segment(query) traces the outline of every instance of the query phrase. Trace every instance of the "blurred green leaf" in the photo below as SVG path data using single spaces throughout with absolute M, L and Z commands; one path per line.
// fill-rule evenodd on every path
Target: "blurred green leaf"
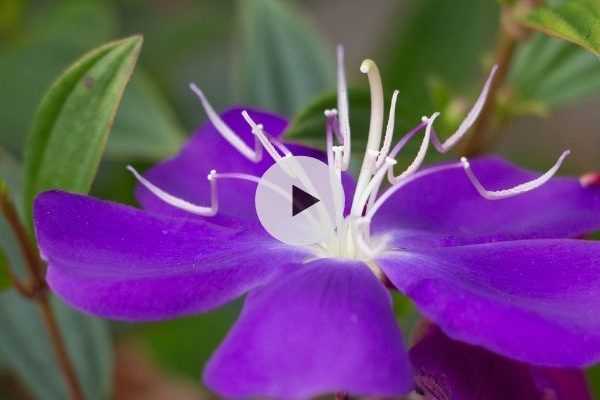
M 237 69 L 240 78 L 241 100 L 248 104 L 258 106 L 290 116 L 323 91 L 334 87 L 333 66 L 334 53 L 325 50 L 319 37 L 299 13 L 292 9 L 288 2 L 273 0 L 245 0 L 239 2 L 241 10 L 241 54 L 238 60 Z
M 124 95 L 107 146 L 107 153 L 111 159 L 128 160 L 154 160 L 166 158 L 179 150 L 184 138 L 183 131 L 176 118 L 174 112 L 166 102 L 148 75 L 138 69 L 133 76 L 127 90 Z
M 509 80 L 512 89 L 516 92 L 513 100 L 517 102 L 536 102 L 542 107 L 541 111 L 564 104 L 575 99 L 597 93 L 600 89 L 600 62 L 596 56 L 568 42 L 554 40 L 542 34 L 538 34 L 522 47 L 517 54 L 509 76 Z
M 57 365 L 53 350 L 44 326 L 40 319 L 40 314 L 33 303 L 23 299 L 14 292 L 7 292 L 0 295 L 0 356 L 9 367 L 15 371 L 27 386 L 35 398 L 47 400 L 63 400 L 68 398 L 68 393 L 64 385 L 64 380 Z M 69 355 L 74 363 L 87 400 L 103 400 L 111 398 L 112 374 L 112 352 L 109 334 L 103 321 L 85 316 L 65 306 L 54 298 L 52 305 L 65 340 Z
M 32 13 L 34 17 L 28 18 L 19 35 L 15 35 L 15 40 L 0 41 L 1 60 L 0 65 L 0 103 L 12 105 L 9 107 L 0 107 L 0 142 L 14 155 L 20 155 L 26 135 L 31 126 L 31 119 L 44 92 L 69 63 L 83 52 L 108 40 L 116 34 L 115 16 L 109 2 L 66 0 L 59 2 L 48 2 L 47 6 L 29 7 L 28 14 Z
M 399 14 L 405 13 L 406 8 L 410 11 L 409 16 L 397 15 L 395 19 L 402 19 L 406 22 L 398 24 L 399 30 L 394 34 L 394 39 L 382 55 L 388 57 L 387 63 L 382 65 L 384 85 L 389 92 L 395 89 L 401 90 L 398 99 L 398 115 L 403 117 L 397 121 L 399 129 L 409 129 L 419 122 L 422 115 L 428 115 L 435 111 L 443 111 L 434 108 L 433 100 L 429 94 L 428 82 L 434 77 L 450 83 L 454 92 L 466 90 L 475 94 L 480 90 L 483 76 L 481 67 L 483 57 L 493 46 L 499 19 L 499 5 L 493 1 L 467 0 L 444 1 L 434 0 L 409 0 L 398 5 Z M 456 97 L 456 93 L 451 93 L 452 97 Z
M 203 367 L 216 348 L 220 344 L 239 312 L 241 302 L 237 301 L 217 310 L 204 314 L 191 317 L 157 323 L 145 324 L 135 332 L 135 338 L 144 343 L 154 358 L 158 360 L 161 366 L 179 374 L 187 376 L 196 381 Z
M 59 188 L 72 191 L 87 192 L 90 188 L 101 158 L 115 115 L 126 85 L 130 78 L 137 60 L 143 39 L 139 36 L 134 36 L 106 44 L 84 55 L 57 80 L 44 98 L 36 115 L 26 149 L 25 160 L 25 192 L 24 199 L 26 211 L 30 216 L 32 200 L 38 192 L 52 188 Z
M 295 115 L 285 133 L 286 137 L 293 140 L 300 140 L 304 143 L 308 143 L 320 148 L 324 148 L 325 138 L 325 121 L 324 110 L 337 107 L 337 95 L 334 91 L 320 96 L 315 99 L 305 108 Z M 352 146 L 355 151 L 362 151 L 366 144 L 367 134 L 369 126 L 370 110 L 370 96 L 368 91 L 360 89 L 349 89 L 348 96 L 350 115 L 350 125 L 352 129 Z
M 597 0 L 570 0 L 566 1 L 560 1 L 550 5 L 535 8 L 521 20 L 525 25 L 533 29 L 544 33 L 548 35 L 560 38 L 574 43 L 597 55 L 600 55 L 600 2 Z

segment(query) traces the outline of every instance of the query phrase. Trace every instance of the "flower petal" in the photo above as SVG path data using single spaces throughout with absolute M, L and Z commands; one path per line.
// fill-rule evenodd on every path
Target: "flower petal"
M 591 400 L 583 372 L 579 370 L 537 367 L 503 357 L 476 346 L 470 345 L 450 339 L 435 325 L 429 323 L 425 335 L 410 351 L 410 359 L 413 365 L 417 385 L 422 392 L 437 399 L 472 400 L 496 400 L 517 399 L 540 400 L 552 399 L 557 400 Z
M 600 187 L 583 187 L 576 178 L 555 178 L 541 187 L 525 194 L 506 199 L 493 201 L 483 199 L 472 186 L 463 170 L 458 168 L 431 174 L 407 185 L 392 196 L 377 213 L 373 222 L 374 232 L 380 232 L 399 227 L 434 232 L 444 236 L 448 245 L 479 243 L 502 240 L 515 240 L 529 238 L 548 238 L 575 237 L 600 229 Z M 489 157 L 471 161 L 472 169 L 487 190 L 504 189 L 529 180 L 540 174 L 518 168 L 501 159 Z
M 523 361 L 547 366 L 581 367 L 600 360 L 600 242 L 563 239 L 539 239 L 441 248 L 407 252 L 398 251 L 385 254 L 377 262 L 396 287 L 414 300 L 421 312 L 437 324 L 452 338 L 484 347 L 503 355 Z
M 289 247 L 241 226 L 236 229 L 222 227 L 197 220 L 158 217 L 133 208 L 80 195 L 53 191 L 40 194 L 35 201 L 34 220 L 40 250 L 48 264 L 47 280 L 52 290 L 75 308 L 107 318 L 129 320 L 158 320 L 203 311 L 217 307 L 268 281 L 282 271 L 282 264 L 307 256 L 302 249 Z
M 203 378 L 209 388 L 226 397 L 309 398 L 323 393 L 346 392 L 353 394 L 398 395 L 410 390 L 412 382 L 410 370 L 401 335 L 393 316 L 389 295 L 366 266 L 358 262 L 345 262 L 323 259 L 305 265 L 295 272 L 265 287 L 255 290 L 248 296 L 240 318 L 207 365 Z
M 169 193 L 193 203 L 201 205 L 210 205 L 210 187 L 206 177 L 213 168 L 219 173 L 232 172 L 245 173 L 260 177 L 274 162 L 265 151 L 261 162 L 253 163 L 242 155 L 220 135 L 210 122 L 206 122 L 188 142 L 179 154 L 173 158 L 159 164 L 148 171 L 145 176 L 148 180 Z M 257 185 L 252 182 L 227 179 L 223 179 L 218 182 L 219 200 L 219 214 L 213 221 L 219 222 L 222 215 L 255 221 L 256 215 L 254 200 Z M 254 121 L 262 124 L 267 132 L 275 137 L 279 137 L 287 126 L 287 120 L 274 114 L 243 108 L 232 108 L 221 115 L 222 119 L 252 148 L 254 148 L 254 138 L 250 128 L 241 115 L 241 110 L 247 110 Z M 189 213 L 174 208 L 163 202 L 143 187 L 138 185 L 136 197 L 144 209 L 162 214 L 192 217 Z M 325 160 L 325 154 L 319 150 L 296 144 L 285 143 L 294 155 L 303 155 Z M 349 180 L 347 175 L 345 181 Z

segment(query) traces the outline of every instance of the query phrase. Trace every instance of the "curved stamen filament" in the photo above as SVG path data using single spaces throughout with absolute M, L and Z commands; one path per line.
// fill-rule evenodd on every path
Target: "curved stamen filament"
M 253 162 L 259 162 L 262 158 L 262 146 L 256 137 L 255 140 L 255 148 L 253 149 L 248 146 L 222 119 L 215 111 L 201 90 L 193 83 L 191 83 L 190 88 L 198 97 L 210 121 L 225 140 L 226 140 L 237 150 L 248 159 Z
M 511 197 L 533 190 L 543 185 L 554 176 L 561 166 L 565 158 L 570 154 L 569 150 L 563 152 L 554 165 L 545 173 L 537 178 L 527 182 L 520 184 L 508 189 L 493 191 L 486 190 L 473 172 L 468 161 L 465 157 L 461 157 L 461 162 L 466 173 L 469 179 L 475 188 L 482 197 L 488 200 L 497 200 Z
M 449 137 L 442 143 L 434 130 L 432 137 L 432 143 L 439 153 L 445 153 L 451 149 L 456 143 L 460 141 L 477 119 L 486 101 L 493 79 L 498 67 L 494 65 L 478 98 L 464 120 L 461 123 L 456 132 Z
M 365 59 L 360 67 L 360 72 L 367 74 L 371 96 L 371 110 L 369 130 L 365 154 L 359 174 L 352 206 L 352 213 L 356 216 L 360 215 L 358 204 L 359 200 L 373 173 L 376 160 L 371 160 L 371 156 L 373 152 L 379 153 L 381 139 L 384 114 L 384 107 L 383 90 L 381 78 L 378 68 L 372 60 Z
M 393 92 L 388 119 L 384 140 L 376 165 L 378 168 L 384 163 L 390 149 L 391 143 L 392 141 L 395 122 L 395 113 L 397 98 L 399 93 L 398 89 Z
M 394 159 L 387 157 L 385 161 L 384 165 L 379 168 L 361 195 L 358 202 L 358 206 L 362 214 L 364 207 L 371 194 L 378 190 L 384 177 L 386 173 L 393 169 L 393 166 L 397 163 Z
M 419 169 L 427 153 L 428 147 L 430 141 L 432 126 L 435 120 L 439 115 L 439 113 L 434 113 L 431 117 L 427 119 L 426 131 L 422 141 L 421 145 L 417 154 L 415 158 L 411 164 L 406 168 L 406 170 L 396 177 L 394 175 L 393 168 L 388 169 L 388 180 L 392 185 L 396 184 L 407 177 L 407 176 L 411 175 Z
M 360 204 L 363 193 L 365 192 L 366 186 L 368 186 L 369 180 L 372 176 L 375 170 L 375 166 L 376 162 L 379 152 L 375 150 L 368 149 L 366 152 L 361 169 L 359 180 L 356 187 L 351 209 L 351 215 L 358 216 L 362 215 L 362 208 Z M 362 183 L 360 177 L 364 177 Z
M 262 124 L 259 124 L 254 121 L 246 110 L 243 110 L 241 113 L 243 117 L 248 124 L 251 128 L 253 134 L 260 142 L 264 148 L 267 152 L 273 159 L 276 162 L 282 159 L 282 157 L 277 151 L 269 139 L 266 133 Z
M 348 169 L 350 164 L 351 150 L 351 133 L 349 119 L 349 111 L 347 86 L 344 63 L 344 51 L 343 47 L 338 45 L 337 48 L 337 104 L 339 115 L 339 128 L 343 141 L 344 150 L 343 157 L 342 167 L 344 171 Z
M 161 200 L 174 207 L 194 214 L 207 217 L 216 215 L 218 211 L 218 200 L 216 180 L 216 170 L 211 170 L 207 178 L 209 180 L 211 188 L 211 207 L 199 206 L 168 193 L 155 185 L 139 174 L 132 166 L 128 165 L 127 168 L 142 185 Z

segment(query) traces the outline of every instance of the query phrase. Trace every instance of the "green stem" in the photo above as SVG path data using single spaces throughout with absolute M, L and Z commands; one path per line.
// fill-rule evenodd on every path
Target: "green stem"
M 74 367 L 68 355 L 64 339 L 60 331 L 54 312 L 50 303 L 50 298 L 45 279 L 45 266 L 39 255 L 37 249 L 20 220 L 17 212 L 6 190 L 0 190 L 0 211 L 11 227 L 18 241 L 30 279 L 26 284 L 21 280 L 8 264 L 9 277 L 12 281 L 15 288 L 21 295 L 37 304 L 47 331 L 59 366 L 67 387 L 70 399 L 75 400 L 83 400 L 84 396 Z

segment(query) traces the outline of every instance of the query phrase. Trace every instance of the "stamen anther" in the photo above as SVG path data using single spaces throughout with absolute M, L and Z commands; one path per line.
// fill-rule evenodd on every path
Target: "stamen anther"
M 426 129 L 421 145 L 417 154 L 415 158 L 411 164 L 407 167 L 405 171 L 401 173 L 398 177 L 395 177 L 393 173 L 393 168 L 388 169 L 388 179 L 392 185 L 396 184 L 407 177 L 417 171 L 421 166 L 426 156 L 431 136 L 432 126 L 436 119 L 439 115 L 439 113 L 434 113 L 430 118 L 424 117 L 423 122 L 427 123 Z
M 130 165 L 126 167 L 142 185 L 161 200 L 174 207 L 197 215 L 208 217 L 216 215 L 218 211 L 218 200 L 216 180 L 217 174 L 215 170 L 211 170 L 207 177 L 211 187 L 211 206 L 209 207 L 199 206 L 177 197 L 163 190 L 152 183 L 140 174 Z
M 226 140 L 237 150 L 248 159 L 253 162 L 259 162 L 262 158 L 262 147 L 258 139 L 255 138 L 254 149 L 252 149 L 229 127 L 215 111 L 204 94 L 194 83 L 190 83 L 190 88 L 198 97 L 210 121 L 225 140 Z
M 251 128 L 253 134 L 260 142 L 267 152 L 273 159 L 276 162 L 282 159 L 282 157 L 277 151 L 269 139 L 265 131 L 263 125 L 254 121 L 246 110 L 243 110 L 241 113 L 243 117 L 248 124 Z
M 493 191 L 486 190 L 471 169 L 470 164 L 466 157 L 461 157 L 461 162 L 469 180 L 470 180 L 474 187 L 481 196 L 488 200 L 497 200 L 511 197 L 536 189 L 543 185 L 554 176 L 561 166 L 565 158 L 570 154 L 570 150 L 565 150 L 561 155 L 554 165 L 544 174 L 530 181 L 520 184 L 508 189 Z

